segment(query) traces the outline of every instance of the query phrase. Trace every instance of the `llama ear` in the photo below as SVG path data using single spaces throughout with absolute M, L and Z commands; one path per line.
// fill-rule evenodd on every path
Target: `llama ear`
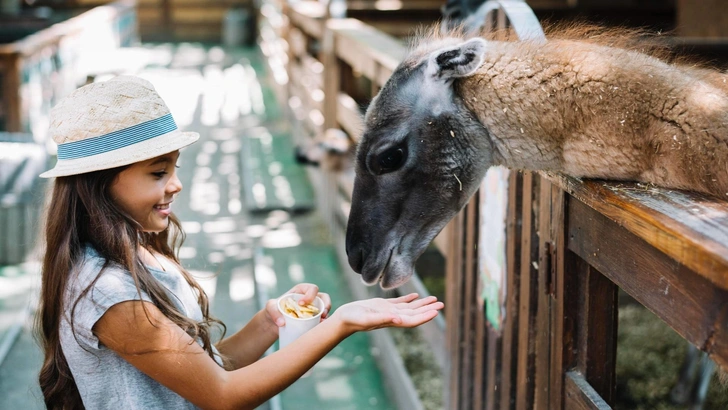
M 450 47 L 438 50 L 430 54 L 427 65 L 427 74 L 433 77 L 441 79 L 448 79 L 472 75 L 482 64 L 484 60 L 484 54 L 487 48 L 487 42 L 480 38 L 474 38 L 458 45 L 454 47 Z

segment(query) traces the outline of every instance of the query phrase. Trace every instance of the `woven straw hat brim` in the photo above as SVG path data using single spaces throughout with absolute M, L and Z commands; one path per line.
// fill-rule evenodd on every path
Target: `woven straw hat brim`
M 199 139 L 199 134 L 195 132 L 182 132 L 178 130 L 131 145 L 108 152 L 86 157 L 67 160 L 59 160 L 54 168 L 40 175 L 43 178 L 61 177 L 80 174 L 123 166 L 150 159 L 181 149 L 193 143 Z

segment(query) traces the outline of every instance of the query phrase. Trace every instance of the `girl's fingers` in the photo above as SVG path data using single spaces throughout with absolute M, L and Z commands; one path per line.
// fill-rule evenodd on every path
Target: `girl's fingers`
M 266 309 L 268 314 L 276 325 L 280 327 L 285 325 L 285 321 L 282 315 L 278 309 L 276 300 L 270 300 L 266 306 Z
M 300 299 L 299 304 L 303 305 L 307 304 L 312 303 L 317 294 L 319 289 L 317 285 L 306 283 L 302 283 L 296 285 L 286 293 L 294 293 L 303 294 L 304 296 Z
M 428 297 L 406 303 L 401 304 L 402 306 L 407 308 L 414 309 L 430 304 L 435 303 L 438 299 L 434 296 L 428 296 Z
M 434 310 L 435 311 L 439 310 L 445 307 L 442 302 L 435 302 L 437 303 L 426 304 L 428 305 L 420 306 L 415 308 L 411 308 L 401 309 L 397 310 L 397 313 L 401 315 L 407 315 L 411 316 L 415 315 Z
M 311 284 L 309 284 L 305 291 L 304 296 L 299 300 L 299 304 L 301 305 L 305 305 L 313 302 L 315 297 L 318 293 L 318 286 Z
M 326 318 L 331 308 L 331 301 L 330 297 L 327 293 L 319 292 L 317 296 L 323 301 L 324 305 L 324 311 L 322 314 L 322 318 Z
M 401 303 L 407 303 L 412 301 L 416 299 L 419 295 L 416 293 L 411 293 L 406 295 L 400 296 L 396 298 L 391 298 L 387 299 L 387 301 L 394 304 Z

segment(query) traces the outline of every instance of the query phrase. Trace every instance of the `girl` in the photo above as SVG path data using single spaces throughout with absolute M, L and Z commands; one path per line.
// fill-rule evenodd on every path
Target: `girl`
M 444 305 L 433 298 L 418 299 L 415 294 L 392 299 L 372 299 L 346 304 L 289 346 L 258 360 L 275 341 L 283 321 L 273 299 L 240 331 L 214 345 L 212 336 L 215 325 L 225 326 L 210 316 L 206 294 L 174 256 L 184 235 L 170 208 L 182 186 L 175 171 L 179 150 L 200 138 L 196 133 L 179 132 L 167 108 L 150 83 L 136 77 L 118 77 L 107 82 L 90 84 L 77 90 L 53 108 L 51 115 L 51 135 L 58 144 L 58 163 L 41 177 L 56 177 L 46 221 L 46 253 L 43 260 L 41 298 L 38 319 L 38 332 L 45 355 L 39 380 L 47 407 L 54 409 L 143 409 L 233 408 L 253 409 L 294 382 L 335 346 L 352 333 L 390 326 L 413 327 L 431 320 Z M 311 284 L 300 284 L 290 291 L 304 294 L 303 303 L 310 303 L 318 293 L 330 310 L 330 298 Z

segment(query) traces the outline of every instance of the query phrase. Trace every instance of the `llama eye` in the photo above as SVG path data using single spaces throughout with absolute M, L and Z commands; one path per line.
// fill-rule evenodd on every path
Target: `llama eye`
M 382 174 L 394 171 L 400 168 L 403 164 L 406 157 L 406 151 L 401 147 L 395 147 L 384 152 L 378 155 L 373 165 L 373 170 L 378 174 Z

